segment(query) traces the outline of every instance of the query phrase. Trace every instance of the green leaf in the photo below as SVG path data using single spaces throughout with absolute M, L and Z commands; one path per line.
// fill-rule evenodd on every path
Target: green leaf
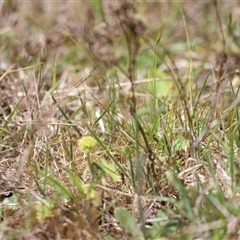
M 117 219 L 120 225 L 126 233 L 131 234 L 134 239 L 136 240 L 140 240 L 144 239 L 144 238 L 143 234 L 140 228 L 135 222 L 133 218 L 127 210 L 123 208 L 119 207 L 117 207 L 116 209 L 115 207 L 114 214 L 115 218 Z
M 48 217 L 52 217 L 53 215 L 53 214 L 52 210 L 54 206 L 52 202 L 49 201 L 45 203 L 41 202 L 35 205 L 36 213 L 36 219 L 40 221 L 43 220 Z
M 8 125 L 9 121 L 10 122 L 18 108 L 18 107 L 22 100 L 22 98 L 21 98 L 14 108 L 9 115 L 3 125 L 3 129 L 6 129 Z
M 166 177 L 169 183 L 176 188 L 179 193 L 181 197 L 181 201 L 179 203 L 179 207 L 183 210 L 185 210 L 186 216 L 187 217 L 190 219 L 193 219 L 194 216 L 193 211 L 191 207 L 190 200 L 188 193 L 185 187 L 181 181 L 175 174 L 169 171 L 166 172 Z
M 40 173 L 40 175 L 44 176 L 45 177 L 47 181 L 51 183 L 55 189 L 56 190 L 62 195 L 65 197 L 69 198 L 70 200 L 74 200 L 74 196 L 72 192 L 67 188 L 61 184 L 58 180 L 50 176 L 45 176 L 45 175 Z
M 148 90 L 153 94 L 157 96 L 167 96 L 171 91 L 173 87 L 173 82 L 169 80 L 161 80 L 163 81 L 159 81 L 148 83 Z
M 113 181 L 117 182 L 121 181 L 121 176 L 118 174 L 116 169 L 114 165 L 109 163 L 104 159 L 100 159 L 99 163 L 98 164 L 105 173 L 111 178 L 112 178 Z
M 101 239 L 106 240 L 117 240 L 115 238 L 109 235 L 105 235 L 101 237 L 103 238 Z
M 80 180 L 79 176 L 75 175 L 70 169 L 65 169 L 66 172 L 69 178 L 70 178 L 74 185 L 77 189 L 80 194 L 84 194 L 84 192 L 83 188 L 81 184 L 81 178 Z
M 185 150 L 187 146 L 188 140 L 186 138 L 182 137 L 173 141 L 173 145 L 174 151 Z

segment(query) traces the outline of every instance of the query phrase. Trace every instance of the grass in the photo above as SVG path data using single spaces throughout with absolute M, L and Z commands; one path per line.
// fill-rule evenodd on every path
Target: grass
M 196 3 L 172 2 L 108 2 L 102 1 L 53 3 L 41 1 L 30 3 L 7 1 L 3 5 L 0 38 L 0 59 L 1 119 L 0 186 L 1 206 L 0 239 L 181 239 L 239 239 L 239 233 L 239 144 L 239 86 L 238 57 L 239 45 L 237 35 L 239 23 L 234 10 L 238 3 L 201 2 Z

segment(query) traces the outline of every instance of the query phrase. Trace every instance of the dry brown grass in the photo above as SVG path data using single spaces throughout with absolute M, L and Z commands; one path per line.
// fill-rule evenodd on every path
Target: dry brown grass
M 230 25 L 237 22 L 238 3 L 222 3 L 216 6 L 214 2 L 166 2 L 100 1 L 96 2 L 68 1 L 39 1 L 35 2 L 7 1 L 3 6 L 0 25 L 0 124 L 0 185 L 1 209 L 0 239 L 154 239 L 162 236 L 168 239 L 202 239 L 215 238 L 219 229 L 222 239 L 237 239 L 239 235 L 238 226 L 240 221 L 237 202 L 239 197 L 238 126 L 239 47 L 236 39 L 238 32 L 227 31 Z M 137 234 L 130 230 L 120 222 L 115 211 L 119 206 L 127 209 L 140 228 Z M 79 149 L 78 139 L 89 134 L 98 141 L 97 147 L 88 155 Z M 155 95 L 147 86 L 163 81 L 171 82 L 171 91 L 163 96 Z M 121 180 L 115 182 L 112 176 L 101 164 L 102 159 L 115 168 L 115 173 Z M 232 23 L 228 23 L 228 13 L 232 14 Z

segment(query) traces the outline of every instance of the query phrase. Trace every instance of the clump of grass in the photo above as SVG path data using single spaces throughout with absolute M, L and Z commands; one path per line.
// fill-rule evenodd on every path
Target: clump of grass
M 55 9 L 50 3 L 40 2 L 29 5 L 10 2 L 4 3 L 5 21 L 0 35 L 2 52 L 0 69 L 1 105 L 1 160 L 0 164 L 1 204 L 1 220 L 0 227 L 3 238 L 12 239 L 40 238 L 45 239 L 65 238 L 74 239 L 216 239 L 238 238 L 239 208 L 239 180 L 239 159 L 238 155 L 239 139 L 238 119 L 239 89 L 237 66 L 236 53 L 239 49 L 235 32 L 237 22 L 232 15 L 227 19 L 231 6 L 224 8 L 215 1 L 208 3 L 189 4 L 181 3 L 140 3 L 130 1 L 110 2 L 97 1 L 86 3 L 60 3 Z M 82 9 L 81 14 L 75 15 L 78 9 Z M 215 54 L 216 64 L 211 60 Z M 17 17 L 16 25 L 11 21 Z M 31 9 L 31 17 L 26 9 Z M 32 18 L 36 12 L 37 19 Z

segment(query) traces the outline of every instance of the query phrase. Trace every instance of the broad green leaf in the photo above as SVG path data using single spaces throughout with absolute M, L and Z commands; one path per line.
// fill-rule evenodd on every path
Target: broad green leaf
M 114 165 L 110 163 L 109 163 L 104 159 L 100 159 L 99 164 L 99 165 L 104 172 L 111 178 L 112 178 L 113 181 L 117 182 L 121 181 L 121 177 L 118 173 Z
M 177 139 L 173 141 L 173 147 L 175 151 L 184 150 L 186 149 L 188 141 L 186 138 L 182 137 L 182 138 Z
M 79 176 L 75 175 L 70 169 L 65 169 L 68 176 L 70 178 L 74 185 L 77 189 L 79 193 L 83 194 L 84 191 L 83 190 L 81 183 L 81 178 L 80 180 Z
M 47 181 L 51 183 L 55 189 L 56 190 L 62 195 L 65 197 L 69 198 L 71 200 L 75 199 L 74 198 L 74 196 L 72 192 L 56 179 L 50 176 L 46 176 L 43 174 L 39 174 L 45 177 Z
M 36 219 L 40 221 L 43 220 L 48 217 L 52 217 L 53 215 L 53 214 L 52 210 L 54 206 L 52 202 L 49 201 L 46 203 L 41 202 L 35 205 L 36 213 Z
M 148 83 L 147 89 L 153 94 L 157 96 L 167 96 L 171 91 L 173 87 L 173 81 L 167 80 L 161 80 L 163 81 L 159 81 L 153 82 L 155 81 Z
M 128 233 L 132 235 L 133 239 L 138 240 L 143 240 L 144 238 L 143 234 L 140 228 L 135 222 L 133 218 L 127 210 L 123 208 L 119 207 L 117 207 L 116 209 L 115 207 L 114 214 L 115 218 L 117 219 L 120 225 L 126 233 Z

